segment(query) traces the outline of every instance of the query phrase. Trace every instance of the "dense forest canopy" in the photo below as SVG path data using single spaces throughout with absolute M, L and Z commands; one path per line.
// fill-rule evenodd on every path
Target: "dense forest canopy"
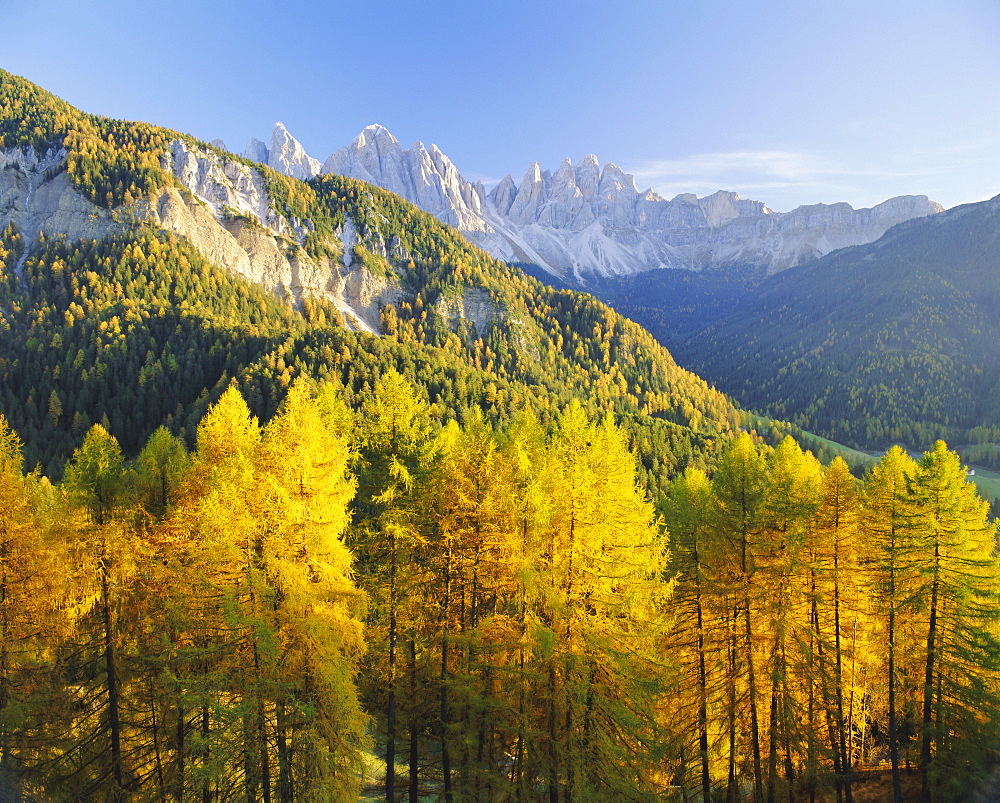
M 1000 708 L 996 531 L 955 456 L 940 443 L 916 462 L 895 448 L 859 482 L 839 458 L 825 467 L 788 437 L 774 448 L 743 434 L 728 443 L 711 478 L 692 466 L 672 483 L 660 519 L 639 483 L 623 430 L 572 403 L 546 427 L 529 413 L 496 427 L 479 414 L 434 430 L 429 406 L 399 373 L 384 374 L 355 417 L 334 384 L 293 383 L 277 415 L 262 427 L 234 386 L 201 419 L 193 452 L 161 427 L 131 461 L 102 426 L 95 423 L 69 461 L 61 485 L 22 471 L 19 440 L 0 420 L 0 569 L 4 604 L 0 611 L 0 767 L 5 785 L 44 797 L 97 799 L 352 798 L 366 778 L 380 777 L 390 796 L 408 789 L 451 799 L 630 799 L 851 794 L 869 767 L 888 765 L 899 792 L 950 800 L 983 783 L 994 762 Z

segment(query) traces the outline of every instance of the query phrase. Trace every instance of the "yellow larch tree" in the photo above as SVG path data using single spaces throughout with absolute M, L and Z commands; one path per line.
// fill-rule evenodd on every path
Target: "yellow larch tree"
M 66 607 L 74 582 L 67 575 L 72 573 L 62 540 L 48 537 L 44 506 L 38 500 L 41 483 L 51 490 L 47 482 L 34 475 L 25 478 L 22 469 L 21 441 L 0 414 L 0 787 L 16 799 L 38 787 L 39 779 L 31 774 L 31 766 L 48 755 L 46 722 L 52 719 L 49 677 L 54 660 L 54 646 L 68 634 L 71 621 Z
M 355 482 L 347 472 L 350 455 L 346 434 L 337 431 L 345 412 L 329 394 L 320 403 L 303 380 L 292 384 L 282 408 L 265 429 L 259 457 L 258 483 L 264 508 L 258 515 L 269 524 L 262 536 L 264 570 L 271 593 L 275 639 L 266 661 L 274 695 L 267 712 L 277 757 L 279 799 L 346 799 L 358 793 L 363 752 L 368 747 L 367 718 L 361 709 L 354 679 L 365 647 L 362 619 L 365 601 L 353 582 L 353 559 L 343 539 L 349 518 L 347 505 L 355 493 Z

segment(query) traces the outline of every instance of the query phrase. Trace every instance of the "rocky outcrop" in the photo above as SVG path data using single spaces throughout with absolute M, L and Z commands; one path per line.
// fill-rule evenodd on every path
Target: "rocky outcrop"
M 347 176 L 378 185 L 398 194 L 447 223 L 465 232 L 471 231 L 484 232 L 490 230 L 483 219 L 485 194 L 482 184 L 473 184 L 464 180 L 452 162 L 434 144 L 428 150 L 420 141 L 404 151 L 397 140 L 383 126 L 373 125 L 364 129 L 351 144 L 336 151 L 323 164 L 321 172 Z
M 28 239 L 38 236 L 39 232 L 49 235 L 65 234 L 69 239 L 101 237 L 122 229 L 110 211 L 95 206 L 74 188 L 64 168 L 66 153 L 60 149 L 52 149 L 41 155 L 30 149 L 14 149 L 0 151 L 0 230 L 13 222 Z
M 452 330 L 458 330 L 462 322 L 470 326 L 474 335 L 482 337 L 501 316 L 499 306 L 489 291 L 482 288 L 464 288 L 461 292 L 441 293 L 434 305 L 437 313 L 445 319 Z
M 180 139 L 172 141 L 160 164 L 177 179 L 177 186 L 170 186 L 126 209 L 110 211 L 97 207 L 73 187 L 65 170 L 66 152 L 53 150 L 41 156 L 29 149 L 0 151 L 0 229 L 13 222 L 31 240 L 39 231 L 47 235 L 64 235 L 70 239 L 103 237 L 144 221 L 185 238 L 210 262 L 240 275 L 297 305 L 308 296 L 324 297 L 339 306 L 349 327 L 378 333 L 380 306 L 398 301 L 402 296 L 396 275 L 376 276 L 352 261 L 352 248 L 342 248 L 343 258 L 312 258 L 300 247 L 309 231 L 308 223 L 285 218 L 274 210 L 261 171 L 210 149 L 200 148 Z M 344 226 L 348 238 L 354 238 L 350 221 Z M 19 273 L 24 259 L 13 267 Z
M 303 147 L 287 130 L 281 122 L 276 122 L 272 131 L 270 147 L 258 139 L 251 138 L 247 144 L 242 155 L 246 158 L 268 166 L 284 174 L 303 180 L 311 178 L 320 172 L 320 162 L 309 156 Z
M 591 153 L 575 164 L 567 158 L 554 173 L 532 163 L 518 184 L 508 175 L 487 194 L 481 184 L 465 181 L 451 161 L 434 145 L 427 148 L 419 141 L 405 151 L 386 128 L 373 124 L 362 131 L 349 146 L 339 149 L 322 165 L 322 171 L 364 180 L 391 190 L 459 229 L 471 241 L 503 260 L 535 262 L 558 277 L 585 282 L 590 275 L 627 275 L 658 268 L 706 269 L 739 266 L 773 273 L 823 255 L 838 248 L 872 242 L 897 223 L 942 211 L 941 207 L 924 196 L 901 196 L 869 209 L 855 210 L 847 204 L 804 206 L 787 213 L 775 213 L 762 202 L 744 199 L 735 193 L 721 191 L 703 198 L 684 193 L 668 201 L 650 190 L 640 191 L 631 176 L 612 163 L 603 164 Z M 275 167 L 272 153 L 266 160 Z
M 399 282 L 391 277 L 373 277 L 368 270 L 353 263 L 354 226 L 349 220 L 340 233 L 342 259 L 312 258 L 300 247 L 309 231 L 307 222 L 287 219 L 274 210 L 261 172 L 237 161 L 195 149 L 180 140 L 171 143 L 170 158 L 162 165 L 173 173 L 190 194 L 186 197 L 176 189 L 164 190 L 150 214 L 156 224 L 187 238 L 210 260 L 240 274 L 280 297 L 288 297 L 296 304 L 309 295 L 326 298 L 338 306 L 350 328 L 378 333 L 380 306 L 400 300 Z

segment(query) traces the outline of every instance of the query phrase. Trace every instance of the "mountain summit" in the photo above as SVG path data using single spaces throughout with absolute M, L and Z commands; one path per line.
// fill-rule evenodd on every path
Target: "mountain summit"
M 488 193 L 482 183 L 466 181 L 451 160 L 436 147 L 417 142 L 405 150 L 383 125 L 369 125 L 349 145 L 334 152 L 317 171 L 309 172 L 318 162 L 307 155 L 279 122 L 271 143 L 282 142 L 266 154 L 260 142 L 252 139 L 243 155 L 296 177 L 307 178 L 317 172 L 342 175 L 376 184 L 398 194 L 460 230 L 468 239 L 502 260 L 536 263 L 560 279 L 583 284 L 597 277 L 626 276 L 657 268 L 706 269 L 740 267 L 771 274 L 806 262 L 840 248 L 872 242 L 897 223 L 943 211 L 943 207 L 924 196 L 898 196 L 869 209 L 855 210 L 847 203 L 805 205 L 787 213 L 776 213 L 761 202 L 742 198 L 735 192 L 720 191 L 703 198 L 684 193 L 668 201 L 650 189 L 639 191 L 632 176 L 613 163 L 602 163 L 591 153 L 575 164 L 568 158 L 553 172 L 532 163 L 517 184 L 509 174 Z

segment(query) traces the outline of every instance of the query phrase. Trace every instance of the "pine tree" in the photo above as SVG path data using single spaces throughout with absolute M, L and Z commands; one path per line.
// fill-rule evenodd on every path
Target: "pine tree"
M 190 459 L 183 444 L 163 426 L 153 432 L 137 459 L 135 483 L 139 503 L 148 515 L 154 519 L 161 519 L 166 516 L 170 508 L 176 504 L 183 481 L 189 469 Z
M 409 555 L 418 537 L 419 527 L 416 511 L 422 479 L 432 456 L 429 412 L 426 404 L 418 399 L 412 386 L 397 371 L 389 370 L 377 380 L 372 397 L 363 404 L 359 421 L 357 470 L 359 482 L 350 542 L 357 557 L 360 583 L 374 599 L 370 622 L 381 643 L 372 644 L 372 660 L 384 661 L 386 744 L 386 776 L 387 798 L 395 794 L 395 757 L 397 734 L 397 703 L 399 672 L 399 614 L 412 592 Z M 450 775 L 449 756 L 445 747 L 442 758 L 446 795 Z
M 681 642 L 671 642 L 673 649 L 682 656 L 692 655 L 690 644 L 693 637 L 695 669 L 688 667 L 688 671 L 695 675 L 697 710 L 697 752 L 699 757 L 701 796 L 706 801 L 711 800 L 712 788 L 710 753 L 709 697 L 711 688 L 710 671 L 725 648 L 709 621 L 713 578 L 712 565 L 718 557 L 711 554 L 711 513 L 714 502 L 710 481 L 701 469 L 690 467 L 671 485 L 666 507 L 666 520 L 671 539 L 671 569 L 676 575 L 676 585 L 671 604 L 677 623 L 674 630 Z
M 44 720 L 52 718 L 53 710 L 45 710 L 46 695 L 40 694 L 46 687 L 40 680 L 52 668 L 52 644 L 67 635 L 68 620 L 60 614 L 64 597 L 74 585 L 67 576 L 68 562 L 64 547 L 58 540 L 46 537 L 45 525 L 36 497 L 38 476 L 25 477 L 22 472 L 21 442 L 0 414 L 0 786 L 7 794 L 19 799 L 26 779 L 30 779 L 30 765 L 46 752 L 43 744 Z
M 80 720 L 75 726 L 81 738 L 65 752 L 54 774 L 61 775 L 66 787 L 86 796 L 102 796 L 112 800 L 124 800 L 132 793 L 133 771 L 124 743 L 123 692 L 127 678 L 128 655 L 125 636 L 130 623 L 121 613 L 129 608 L 131 579 L 134 575 L 139 546 L 128 515 L 125 461 L 116 439 L 100 425 L 94 425 L 66 468 L 65 486 L 79 521 L 74 549 L 93 579 L 93 597 L 86 616 L 80 627 L 81 644 L 75 648 L 82 660 L 73 670 L 92 680 L 80 685 Z M 101 694 L 96 700 L 90 684 L 97 683 Z
M 439 680 L 442 697 L 438 726 L 445 739 L 449 756 L 457 751 L 458 771 L 462 793 L 475 799 L 490 798 L 506 781 L 496 773 L 503 747 L 513 739 L 517 724 L 510 722 L 500 674 L 509 661 L 516 626 L 510 618 L 511 605 L 516 605 L 518 584 L 510 562 L 512 542 L 518 535 L 513 472 L 481 412 L 473 411 L 464 430 L 453 423 L 444 428 L 437 441 L 437 456 L 428 478 L 426 497 L 427 542 L 422 552 L 435 575 L 434 585 L 426 593 L 441 600 L 439 648 L 442 656 Z
M 844 661 L 847 654 L 856 659 L 858 649 L 846 647 L 846 633 L 857 632 L 867 587 L 860 581 L 863 576 L 859 543 L 860 511 L 860 493 L 858 484 L 843 459 L 837 457 L 823 470 L 822 497 L 809 545 L 809 581 L 810 617 L 815 638 L 806 670 L 810 679 L 810 695 L 816 695 L 826 718 L 838 797 L 844 796 L 849 803 L 852 798 L 849 740 L 855 724 L 847 722 L 844 697 L 845 683 Z M 814 697 L 810 696 L 809 740 L 821 729 L 814 715 Z M 854 624 L 847 627 L 848 618 Z
M 906 644 L 900 649 L 900 634 L 906 632 L 903 621 L 912 619 L 916 597 L 913 571 L 909 556 L 912 550 L 914 528 L 918 521 L 910 491 L 910 485 L 916 473 L 916 464 L 900 447 L 893 447 L 866 475 L 863 493 L 864 515 L 863 531 L 868 542 L 870 574 L 876 596 L 886 617 L 887 671 L 887 736 L 893 780 L 893 795 L 896 803 L 902 803 L 899 747 L 902 736 L 899 720 L 900 658 L 917 645 Z
M 748 433 L 740 433 L 723 452 L 712 483 L 716 504 L 713 526 L 716 531 L 714 539 L 724 546 L 729 557 L 725 580 L 728 608 L 726 626 L 729 632 L 729 653 L 726 679 L 728 718 L 728 759 L 727 800 L 734 800 L 738 793 L 739 776 L 742 770 L 742 749 L 737 736 L 747 728 L 755 798 L 762 798 L 764 790 L 761 750 L 759 667 L 755 653 L 755 613 L 760 602 L 757 578 L 761 511 L 766 483 L 766 462 Z M 745 711 L 748 721 L 741 718 Z
M 199 709 L 191 747 L 198 760 L 189 773 L 190 782 L 203 797 L 211 797 L 217 788 L 241 786 L 246 797 L 254 798 L 264 789 L 270 790 L 270 754 L 263 713 L 267 685 L 262 666 L 262 647 L 275 638 L 274 625 L 269 615 L 273 597 L 264 573 L 264 544 L 257 496 L 257 462 L 261 436 L 260 427 L 237 390 L 231 386 L 198 424 L 196 451 L 179 516 L 198 536 L 190 545 L 190 561 L 199 570 L 190 604 L 198 607 L 190 623 L 196 628 L 189 636 L 201 654 L 201 660 L 194 661 L 187 681 L 189 706 Z
M 988 522 L 988 504 L 979 498 L 956 454 L 949 451 L 943 441 L 938 441 L 919 463 L 912 488 L 921 515 L 913 557 L 921 578 L 921 593 L 927 605 L 926 643 L 920 743 L 921 801 L 953 794 L 955 789 L 966 789 L 984 776 L 990 751 L 980 746 L 990 742 L 1000 717 L 1000 704 L 995 685 L 1000 675 L 1000 643 L 992 636 L 1000 616 L 1000 575 L 995 554 L 996 523 Z
M 654 519 L 653 508 L 636 485 L 634 459 L 613 423 L 591 424 L 579 404 L 572 402 L 560 417 L 550 443 L 552 462 L 539 468 L 549 473 L 547 492 L 551 513 L 538 537 L 541 561 L 531 595 L 540 639 L 538 656 L 547 682 L 541 694 L 545 704 L 545 726 L 552 744 L 546 774 L 550 797 L 558 793 L 573 797 L 634 796 L 650 790 L 649 754 L 658 744 L 658 729 L 653 717 L 654 663 L 668 588 L 662 582 L 666 547 Z
M 337 432 L 344 414 L 332 397 L 317 401 L 303 381 L 292 384 L 281 411 L 264 429 L 258 483 L 267 485 L 261 518 L 270 519 L 264 551 L 265 572 L 273 591 L 273 614 L 277 640 L 267 658 L 273 698 L 273 724 L 278 774 L 278 798 L 346 799 L 358 795 L 362 755 L 367 746 L 367 719 L 361 710 L 354 679 L 365 645 L 360 618 L 365 602 L 352 581 L 352 557 L 342 539 L 348 523 L 348 505 L 356 486 L 346 473 L 350 453 L 345 435 Z
M 804 551 L 820 501 L 821 468 L 811 453 L 804 453 L 792 437 L 787 437 L 768 455 L 767 480 L 761 508 L 761 527 L 757 552 L 758 568 L 756 584 L 764 593 L 758 600 L 762 636 L 770 642 L 770 650 L 763 663 L 769 670 L 770 690 L 770 707 L 768 729 L 767 798 L 775 799 L 779 773 L 779 763 L 783 764 L 788 796 L 792 796 L 794 788 L 794 766 L 793 747 L 799 743 L 796 691 L 793 687 L 798 665 L 804 663 L 797 645 L 807 643 L 810 626 L 801 576 L 806 557 Z

